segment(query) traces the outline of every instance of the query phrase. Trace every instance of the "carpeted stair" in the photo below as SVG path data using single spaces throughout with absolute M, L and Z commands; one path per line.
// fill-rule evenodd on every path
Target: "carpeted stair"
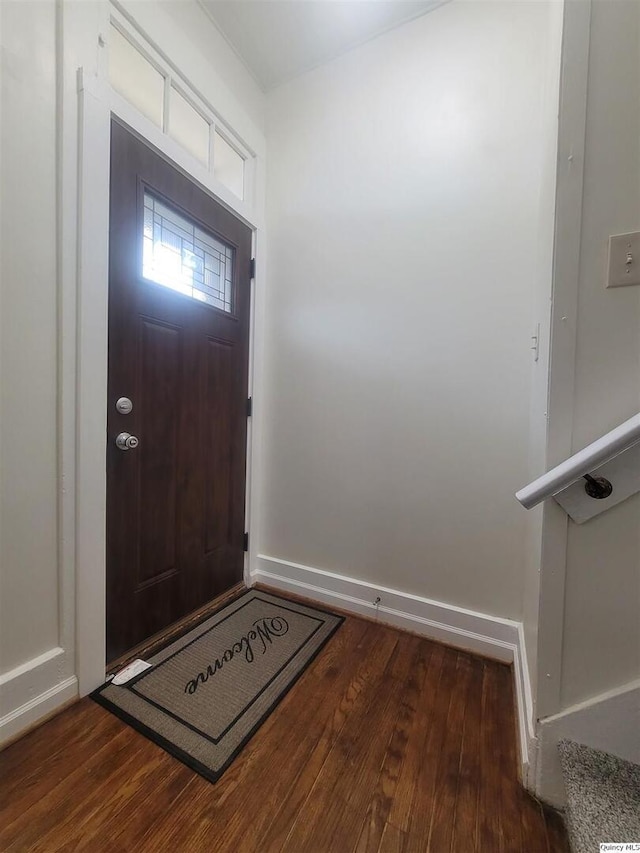
M 567 797 L 566 820 L 572 853 L 592 853 L 599 850 L 599 844 L 609 842 L 640 843 L 640 766 L 593 748 L 567 740 L 561 740 L 558 745 Z

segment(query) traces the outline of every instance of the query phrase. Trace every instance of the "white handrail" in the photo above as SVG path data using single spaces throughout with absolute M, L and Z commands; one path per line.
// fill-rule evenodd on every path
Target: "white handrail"
M 557 494 L 601 465 L 640 442 L 640 414 L 637 414 L 558 465 L 516 493 L 517 500 L 528 510 L 544 500 Z

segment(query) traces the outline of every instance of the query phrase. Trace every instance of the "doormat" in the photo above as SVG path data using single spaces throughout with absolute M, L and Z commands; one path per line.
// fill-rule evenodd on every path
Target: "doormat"
M 121 686 L 107 683 L 91 694 L 94 700 L 210 781 L 218 779 L 342 623 L 343 617 L 258 590 L 249 590 L 147 659 L 151 667 Z

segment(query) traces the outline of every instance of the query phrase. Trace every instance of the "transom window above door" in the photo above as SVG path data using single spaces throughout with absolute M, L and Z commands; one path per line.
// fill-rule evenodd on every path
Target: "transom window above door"
M 145 279 L 169 288 L 227 313 L 233 313 L 233 292 L 234 248 L 227 245 L 144 189 L 144 209 L 142 275 Z
M 251 163 L 251 154 L 206 105 L 175 72 L 169 69 L 156 57 L 152 58 L 152 47 L 145 48 L 118 23 L 112 19 L 109 37 L 109 80 L 111 87 L 205 167 L 223 185 L 241 200 L 247 200 L 247 165 Z

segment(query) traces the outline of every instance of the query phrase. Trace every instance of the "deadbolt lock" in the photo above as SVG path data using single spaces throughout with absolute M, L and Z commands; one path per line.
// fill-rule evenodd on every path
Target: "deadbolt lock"
M 116 402 L 115 406 L 117 411 L 121 414 L 130 414 L 133 408 L 132 401 L 127 397 L 120 397 Z

